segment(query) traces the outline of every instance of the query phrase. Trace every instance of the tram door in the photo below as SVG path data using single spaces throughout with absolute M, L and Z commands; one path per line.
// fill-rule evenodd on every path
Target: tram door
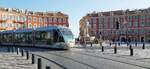
M 57 30 L 58 31 L 54 30 L 53 33 L 54 33 L 53 37 L 54 35 L 53 39 L 55 40 L 52 41 L 57 42 L 64 42 L 63 36 L 59 34 L 61 33 Z
M 58 41 L 58 37 L 59 35 L 57 31 L 55 30 L 53 30 L 53 35 L 54 33 L 53 37 L 53 41 L 56 42 Z

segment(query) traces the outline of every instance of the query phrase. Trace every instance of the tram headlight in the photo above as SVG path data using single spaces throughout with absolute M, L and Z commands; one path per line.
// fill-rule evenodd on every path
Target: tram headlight
M 75 43 L 74 41 L 68 41 L 67 44 L 69 47 L 73 47 Z

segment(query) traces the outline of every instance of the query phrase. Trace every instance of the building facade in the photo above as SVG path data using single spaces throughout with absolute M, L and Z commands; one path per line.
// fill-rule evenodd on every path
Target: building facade
M 69 27 L 68 19 L 68 15 L 61 12 L 36 12 L 25 10 L 16 9 L 12 8 L 0 8 L 0 30 L 7 30 L 22 29 L 35 28 L 39 27 L 50 26 L 52 25 L 57 26 L 62 26 Z
M 99 38 L 101 35 L 103 40 L 121 41 L 125 42 L 127 41 L 132 42 L 130 41 L 134 42 L 135 41 L 142 42 L 147 41 L 145 42 L 150 42 L 150 8 L 145 8 L 147 9 L 130 10 L 119 10 L 115 11 L 101 12 L 95 12 L 87 14 L 86 17 L 88 16 L 88 22 L 84 22 L 84 23 L 88 23 L 89 24 L 84 24 L 88 26 L 88 33 L 90 36 L 94 36 L 98 38 Z M 80 34 L 83 34 L 81 31 Z M 85 17 L 84 19 L 86 19 Z M 80 27 L 82 27 L 81 25 Z

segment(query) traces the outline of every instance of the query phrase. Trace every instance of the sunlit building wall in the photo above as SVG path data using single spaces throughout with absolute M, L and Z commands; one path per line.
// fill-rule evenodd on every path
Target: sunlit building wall
M 145 42 L 150 42 L 150 35 L 149 37 L 150 33 L 150 8 L 145 8 L 147 9 L 130 10 L 119 10 L 113 11 L 101 12 L 97 12 L 89 13 L 85 16 L 89 16 L 90 17 L 89 22 L 91 31 L 89 31 L 89 35 L 92 36 L 94 36 L 98 38 L 99 38 L 101 34 L 103 39 L 104 40 L 121 41 L 125 42 L 126 41 L 133 42 L 137 41 L 142 42 L 147 41 Z
M 61 12 L 36 12 L 25 10 L 16 9 L 12 8 L 0 8 L 0 30 L 10 30 L 17 29 L 21 29 L 26 28 L 24 29 L 33 28 L 48 26 L 62 26 L 69 27 L 68 19 L 68 15 Z

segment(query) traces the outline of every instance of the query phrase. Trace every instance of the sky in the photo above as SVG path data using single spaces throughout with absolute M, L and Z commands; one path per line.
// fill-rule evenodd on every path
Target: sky
M 70 28 L 75 36 L 76 37 L 78 37 L 79 33 L 79 20 L 88 13 L 90 13 L 94 11 L 98 12 L 109 11 L 119 10 L 132 9 L 130 10 L 135 9 L 141 9 L 150 7 L 150 0 L 0 0 L 0 7 L 15 8 L 24 9 L 28 9 L 34 11 L 40 11 L 44 12 L 49 11 L 60 11 L 69 15 L 69 22 Z

